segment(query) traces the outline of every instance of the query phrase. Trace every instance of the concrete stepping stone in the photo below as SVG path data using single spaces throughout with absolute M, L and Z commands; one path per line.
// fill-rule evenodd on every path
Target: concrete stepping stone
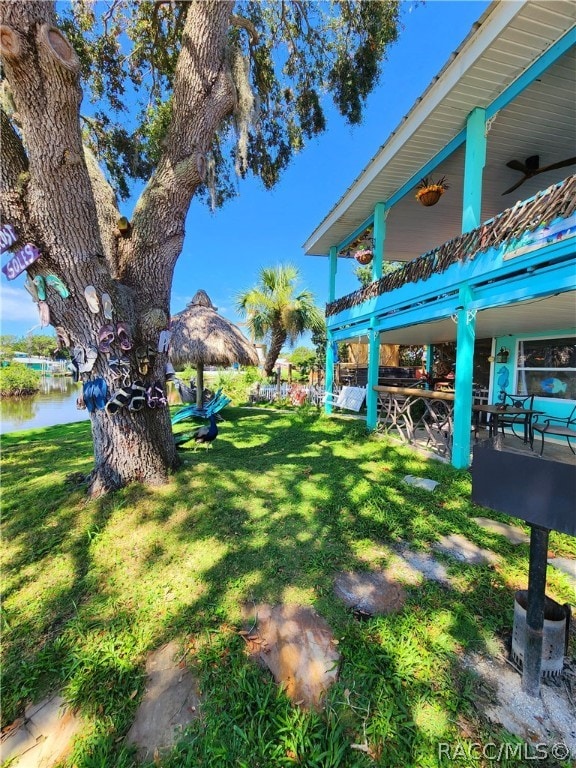
M 405 603 L 406 595 L 404 588 L 394 580 L 390 574 L 383 572 L 367 571 L 365 572 L 350 572 L 338 574 L 335 580 L 334 591 L 336 595 L 340 599 L 357 614 L 364 615 L 385 615 L 400 610 Z
M 476 517 L 471 519 L 487 531 L 501 535 L 513 544 L 530 543 L 530 536 L 516 526 L 511 525 L 492 520 L 484 517 Z
M 253 629 L 243 632 L 250 656 L 269 669 L 277 682 L 284 684 L 287 695 L 293 702 L 308 708 L 319 708 L 326 690 L 337 680 L 340 655 L 336 649 L 337 643 L 327 622 L 311 608 L 297 605 L 277 605 L 260 604 L 245 609 L 244 614 Z
M 428 553 L 416 552 L 406 549 L 400 550 L 399 555 L 407 566 L 423 576 L 427 579 L 447 585 L 451 584 L 451 579 L 445 566 L 441 563 L 434 559 L 432 555 Z
M 450 556 L 462 562 L 473 565 L 489 563 L 495 564 L 498 560 L 498 556 L 490 550 L 482 549 L 461 534 L 450 534 L 443 537 L 432 545 L 434 549 Z
M 82 727 L 82 720 L 65 707 L 64 699 L 58 695 L 53 695 L 36 704 L 30 706 L 25 710 L 25 714 L 21 721 L 2 735 L 0 759 L 3 763 L 10 759 L 15 760 L 10 765 L 14 768 L 51 768 L 62 761 L 71 749 L 73 739 Z
M 414 487 L 430 491 L 433 491 L 439 484 L 438 482 L 430 479 L 417 477 L 418 476 L 407 475 L 403 479 L 406 483 Z
M 576 561 L 566 557 L 548 558 L 548 564 L 558 569 L 567 575 L 570 583 L 576 591 Z
M 149 760 L 173 747 L 180 736 L 182 731 L 194 718 L 199 716 L 200 700 L 198 684 L 188 669 L 176 660 L 180 647 L 178 641 L 172 641 L 149 655 L 146 664 L 146 691 L 136 714 L 136 718 L 126 737 L 127 744 L 136 744 L 139 760 Z

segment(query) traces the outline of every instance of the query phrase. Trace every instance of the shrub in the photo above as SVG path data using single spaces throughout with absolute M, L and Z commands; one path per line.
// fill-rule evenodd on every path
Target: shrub
M 28 368 L 22 363 L 11 363 L 10 365 L 0 368 L 0 394 L 3 396 L 15 396 L 27 394 L 31 394 L 39 390 L 40 384 L 41 374 L 37 371 Z

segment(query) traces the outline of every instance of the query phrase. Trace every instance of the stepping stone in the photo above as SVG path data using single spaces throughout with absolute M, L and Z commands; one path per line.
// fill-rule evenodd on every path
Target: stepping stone
M 404 549 L 399 552 L 399 555 L 409 568 L 413 569 L 427 579 L 447 585 L 451 583 L 451 579 L 445 566 L 436 560 L 428 553 L 414 552 L 408 549 Z
M 511 525 L 492 520 L 484 517 L 477 517 L 471 519 L 481 527 L 488 531 L 502 535 L 513 544 L 530 543 L 530 536 L 516 526 Z
M 2 762 L 13 759 L 13 768 L 51 768 L 62 761 L 70 750 L 73 738 L 82 727 L 82 720 L 66 709 L 64 699 L 58 695 L 54 695 L 26 709 L 22 722 L 12 729 L 8 736 L 3 738 L 1 756 Z
M 549 564 L 565 573 L 569 577 L 569 581 L 576 591 L 576 561 L 572 559 L 564 557 L 548 558 L 548 564 Z
M 367 571 L 356 573 L 352 572 L 342 573 L 336 577 L 334 589 L 336 596 L 342 600 L 345 604 L 359 614 L 378 615 L 385 615 L 400 610 L 405 602 L 406 598 L 405 590 L 388 574 L 381 572 Z
M 430 479 L 425 478 L 421 478 L 414 476 L 408 475 L 403 478 L 406 483 L 412 486 L 430 491 L 433 491 L 439 483 Z
M 198 684 L 188 669 L 175 660 L 180 648 L 178 641 L 172 641 L 149 655 L 146 665 L 147 680 L 145 693 L 137 712 L 135 720 L 126 737 L 127 743 L 136 745 L 140 760 L 152 759 L 157 755 L 172 748 L 180 736 L 182 731 L 194 718 L 199 716 L 200 701 Z
M 337 680 L 340 655 L 336 649 L 337 643 L 327 622 L 310 607 L 291 605 L 270 606 L 266 603 L 245 609 L 245 617 L 255 629 L 245 636 L 250 656 L 269 669 L 278 683 L 283 683 L 287 694 L 292 701 L 307 708 L 319 708 L 326 690 Z
M 441 539 L 433 544 L 434 549 L 443 553 L 449 555 L 462 562 L 474 565 L 478 564 L 493 563 L 498 562 L 498 556 L 490 550 L 486 550 L 479 547 L 461 534 L 452 534 L 441 537 Z

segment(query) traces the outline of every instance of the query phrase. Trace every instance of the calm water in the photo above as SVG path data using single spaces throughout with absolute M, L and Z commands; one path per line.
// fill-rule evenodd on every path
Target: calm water
M 41 382 L 41 389 L 36 395 L 14 398 L 3 398 L 0 407 L 0 433 L 5 433 L 82 421 L 88 419 L 88 411 L 76 409 L 76 400 L 82 391 L 82 385 L 74 383 L 70 377 L 44 377 Z
M 36 395 L 16 398 L 3 398 L 0 404 L 0 434 L 88 420 L 89 416 L 87 410 L 77 410 L 76 401 L 82 391 L 82 384 L 73 382 L 70 377 L 43 377 L 40 390 Z M 172 384 L 168 388 L 168 399 L 171 404 L 180 404 L 180 399 Z

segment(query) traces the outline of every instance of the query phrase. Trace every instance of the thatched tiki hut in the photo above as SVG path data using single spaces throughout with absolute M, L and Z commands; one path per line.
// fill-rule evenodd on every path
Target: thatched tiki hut
M 238 327 L 218 314 L 205 290 L 199 290 L 184 310 L 172 318 L 171 329 L 170 360 L 175 367 L 190 364 L 196 368 L 197 406 L 202 407 L 203 377 L 204 365 L 218 365 L 227 366 L 237 363 L 241 365 L 258 365 L 258 357 L 254 345 L 249 342 Z

